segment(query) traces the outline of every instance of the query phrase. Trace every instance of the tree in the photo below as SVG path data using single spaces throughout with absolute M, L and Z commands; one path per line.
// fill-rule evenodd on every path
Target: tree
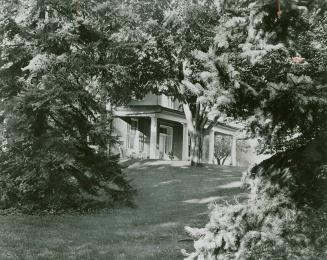
M 218 135 L 215 138 L 215 140 L 214 155 L 217 161 L 218 165 L 224 165 L 226 159 L 230 156 L 231 150 L 231 137 L 228 136 Z
M 118 2 L 90 1 L 81 3 L 73 1 L 2 1 L 0 44 L 0 53 L 2 58 L 0 62 L 0 90 L 1 108 L 7 144 L 0 155 L 1 208 L 13 207 L 31 211 L 38 209 L 86 208 L 109 205 L 116 200 L 129 200 L 132 190 L 122 173 L 116 159 L 106 153 L 107 144 L 116 141 L 111 137 L 109 126 L 111 116 L 106 109 L 105 103 L 119 104 L 128 99 L 133 88 L 129 80 L 133 77 L 130 73 L 134 55 L 129 46 L 119 44 L 113 35 L 120 29 L 128 14 L 123 9 Z M 111 7 L 116 11 L 109 16 L 104 16 Z
M 234 65 L 240 73 L 241 88 L 233 89 L 234 105 L 229 106 L 229 113 L 248 120 L 249 129 L 253 134 L 263 139 L 263 150 L 276 154 L 269 159 L 264 161 L 248 171 L 243 180 L 244 187 L 250 190 L 248 200 L 231 204 L 213 206 L 210 215 L 210 222 L 202 229 L 186 229 L 195 239 L 195 252 L 186 255 L 188 259 L 326 259 L 326 238 L 327 200 L 325 192 L 327 186 L 326 156 L 327 134 L 326 121 L 327 117 L 326 52 L 327 1 L 281 1 L 281 10 L 276 9 L 276 1 L 266 1 L 249 1 L 247 25 L 247 38 L 241 45 L 244 59 Z
M 276 10 L 270 1 L 263 1 L 252 6 L 251 11 L 253 15 L 249 22 L 252 22 L 251 28 L 252 34 L 243 45 L 244 54 L 251 62 L 243 66 L 241 79 L 252 88 L 238 88 L 234 93 L 235 106 L 234 115 L 239 116 L 249 117 L 248 122 L 251 131 L 262 138 L 264 143 L 263 149 L 273 153 L 304 145 L 322 134 L 326 128 L 325 120 L 326 116 L 325 110 L 326 100 L 325 54 L 324 49 L 326 20 L 321 18 L 326 7 L 325 1 L 308 3 L 304 0 L 300 5 L 281 2 L 282 14 L 280 18 L 276 18 Z M 261 15 L 263 22 L 258 22 Z M 253 20 L 258 20 L 256 25 Z
M 191 139 L 191 165 L 201 164 L 202 156 L 203 137 L 218 121 L 224 119 L 224 109 L 230 101 L 230 88 L 238 87 L 237 78 L 237 73 L 229 63 L 229 59 L 235 57 L 232 46 L 226 46 L 224 38 L 214 37 L 219 34 L 227 34 L 236 28 L 241 21 L 236 19 L 229 24 L 224 24 L 225 18 L 212 1 L 194 1 L 185 0 L 181 1 L 166 1 L 164 6 L 153 4 L 148 16 L 144 19 L 139 13 L 141 23 L 137 29 L 143 32 L 145 43 L 139 51 L 139 64 L 135 68 L 144 85 L 154 92 L 164 93 L 178 99 L 182 103 Z M 142 3 L 146 6 L 150 4 L 146 0 Z M 143 14 L 146 7 L 141 9 Z M 140 10 L 132 6 L 133 10 Z M 143 5 L 137 2 L 136 6 Z M 237 37 L 236 33 L 233 37 Z
M 238 165 L 241 166 L 248 166 L 251 164 L 253 164 L 253 162 L 258 160 L 257 153 L 257 151 L 259 144 L 255 139 L 250 140 L 252 139 L 244 138 L 246 139 L 238 139 L 237 142 L 237 151 Z

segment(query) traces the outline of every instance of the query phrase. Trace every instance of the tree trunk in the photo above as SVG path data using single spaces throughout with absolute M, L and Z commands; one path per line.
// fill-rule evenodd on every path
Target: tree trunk
M 217 159 L 217 164 L 220 165 L 221 165 L 221 162 L 219 158 L 217 156 L 216 161 Z
M 194 166 L 200 166 L 202 165 L 203 143 L 204 136 L 202 130 L 195 129 L 195 131 L 191 132 L 191 165 Z
M 224 164 L 228 156 L 226 156 L 223 160 L 221 165 L 225 165 Z
M 190 108 L 189 104 L 185 103 L 184 102 L 183 106 L 188 128 L 190 134 L 191 140 L 191 148 L 190 152 L 191 158 L 190 158 L 192 167 L 193 166 L 201 166 L 202 162 L 202 154 L 203 140 L 204 136 L 203 133 L 203 129 L 199 129 L 198 125 L 196 121 L 197 116 L 194 117 Z

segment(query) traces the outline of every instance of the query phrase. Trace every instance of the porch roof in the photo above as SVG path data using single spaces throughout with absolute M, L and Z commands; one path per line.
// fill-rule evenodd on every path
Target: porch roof
M 114 116 L 119 117 L 155 117 L 175 121 L 182 123 L 186 123 L 185 115 L 183 111 L 172 109 L 158 105 L 128 105 L 130 106 L 119 107 L 114 112 Z M 217 122 L 217 124 L 213 128 L 214 131 L 229 135 L 239 131 L 240 129 L 236 127 Z
M 183 112 L 181 111 L 168 108 L 160 106 L 161 105 L 138 105 L 132 106 L 134 105 L 130 105 L 125 107 L 120 107 L 115 111 L 114 112 L 114 116 L 121 117 L 134 117 L 132 116 L 138 117 L 142 116 L 146 117 L 148 116 L 150 117 L 156 115 L 165 114 L 170 116 L 175 117 L 180 120 L 185 120 L 185 116 Z

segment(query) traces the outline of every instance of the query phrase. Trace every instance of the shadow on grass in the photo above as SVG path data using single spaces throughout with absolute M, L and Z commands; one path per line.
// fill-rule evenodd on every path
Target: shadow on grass
M 183 259 L 179 249 L 184 248 L 188 249 L 192 246 L 192 242 L 178 242 L 188 236 L 184 232 L 184 225 L 202 227 L 208 220 L 208 204 L 213 202 L 222 203 L 227 200 L 233 200 L 235 196 L 240 196 L 239 180 L 243 169 L 224 166 L 220 167 L 209 165 L 199 168 L 190 167 L 189 162 L 148 160 L 144 161 L 135 160 L 124 163 L 126 175 L 132 179 L 132 185 L 138 190 L 135 200 L 137 208 L 118 207 L 107 212 L 87 215 L 39 216 L 0 216 L 0 260 L 23 259 L 89 259 L 132 260 L 139 259 L 168 260 Z

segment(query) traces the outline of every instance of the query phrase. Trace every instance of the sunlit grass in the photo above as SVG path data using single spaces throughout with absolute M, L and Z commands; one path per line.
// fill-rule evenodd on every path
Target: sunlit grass
M 190 168 L 186 162 L 171 162 L 150 161 L 146 162 L 137 162 L 126 169 L 127 174 L 138 191 L 136 199 L 136 208 L 128 208 L 124 207 L 116 208 L 108 212 L 89 215 L 37 216 L 0 216 L 0 259 L 89 259 L 104 259 L 115 260 L 126 259 L 130 260 L 134 259 L 173 260 L 182 258 L 180 252 L 182 248 L 191 248 L 193 243 L 186 241 L 179 241 L 188 237 L 184 231 L 184 226 L 203 226 L 208 220 L 207 213 L 208 204 L 214 201 L 222 203 L 240 193 L 240 189 L 237 183 L 240 179 L 241 170 L 236 168 L 210 166 L 199 168 Z

